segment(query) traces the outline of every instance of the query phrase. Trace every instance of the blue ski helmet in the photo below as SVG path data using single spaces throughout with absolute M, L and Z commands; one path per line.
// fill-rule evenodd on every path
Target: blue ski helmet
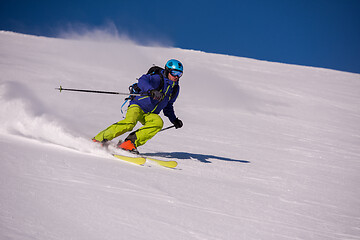
M 182 72 L 183 72 L 183 65 L 180 61 L 173 59 L 172 59 L 168 61 L 165 66 L 166 71 L 169 72 L 172 70 L 176 70 Z

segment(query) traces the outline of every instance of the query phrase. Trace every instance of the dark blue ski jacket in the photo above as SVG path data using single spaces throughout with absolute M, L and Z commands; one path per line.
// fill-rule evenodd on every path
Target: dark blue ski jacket
M 180 87 L 177 80 L 176 82 L 170 80 L 166 77 L 162 70 L 161 74 L 163 75 L 164 83 L 163 88 L 159 91 L 165 94 L 164 98 L 160 101 L 155 100 L 150 96 L 137 96 L 130 102 L 130 106 L 134 104 L 138 105 L 145 113 L 149 113 L 149 112 L 153 113 L 158 114 L 163 110 L 164 115 L 169 118 L 172 123 L 176 120 L 176 116 L 174 110 L 173 105 L 177 98 L 179 94 Z M 150 91 L 154 89 L 158 90 L 161 84 L 161 78 L 159 74 L 154 74 L 152 75 L 148 74 L 144 74 L 139 78 L 138 83 L 138 87 L 142 90 L 140 94 L 149 94 Z

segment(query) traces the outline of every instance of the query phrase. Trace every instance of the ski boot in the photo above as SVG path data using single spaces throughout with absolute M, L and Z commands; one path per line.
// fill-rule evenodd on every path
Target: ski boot
M 136 147 L 134 143 L 130 140 L 126 140 L 125 138 L 125 141 L 120 140 L 117 145 L 117 147 L 123 150 L 125 150 L 135 154 L 139 154 L 139 152 Z

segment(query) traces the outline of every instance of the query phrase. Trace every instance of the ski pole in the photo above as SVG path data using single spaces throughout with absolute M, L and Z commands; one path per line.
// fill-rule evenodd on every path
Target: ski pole
M 109 94 L 125 95 L 127 96 L 131 95 L 132 96 L 146 96 L 142 94 L 125 93 L 116 92 L 106 91 L 90 90 L 79 89 L 75 89 L 63 88 L 61 85 L 60 88 L 55 88 L 56 90 L 63 91 L 70 91 L 81 92 L 92 93 Z
M 159 132 L 161 132 L 169 129 L 175 127 L 175 125 L 174 125 L 167 127 L 160 130 Z

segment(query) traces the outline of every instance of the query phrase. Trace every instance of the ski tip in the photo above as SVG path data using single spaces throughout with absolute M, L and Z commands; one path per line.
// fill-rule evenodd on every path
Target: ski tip
M 152 158 L 146 158 L 146 160 L 149 160 L 154 162 L 161 166 L 169 168 L 176 168 L 178 164 L 176 161 L 165 161 Z

